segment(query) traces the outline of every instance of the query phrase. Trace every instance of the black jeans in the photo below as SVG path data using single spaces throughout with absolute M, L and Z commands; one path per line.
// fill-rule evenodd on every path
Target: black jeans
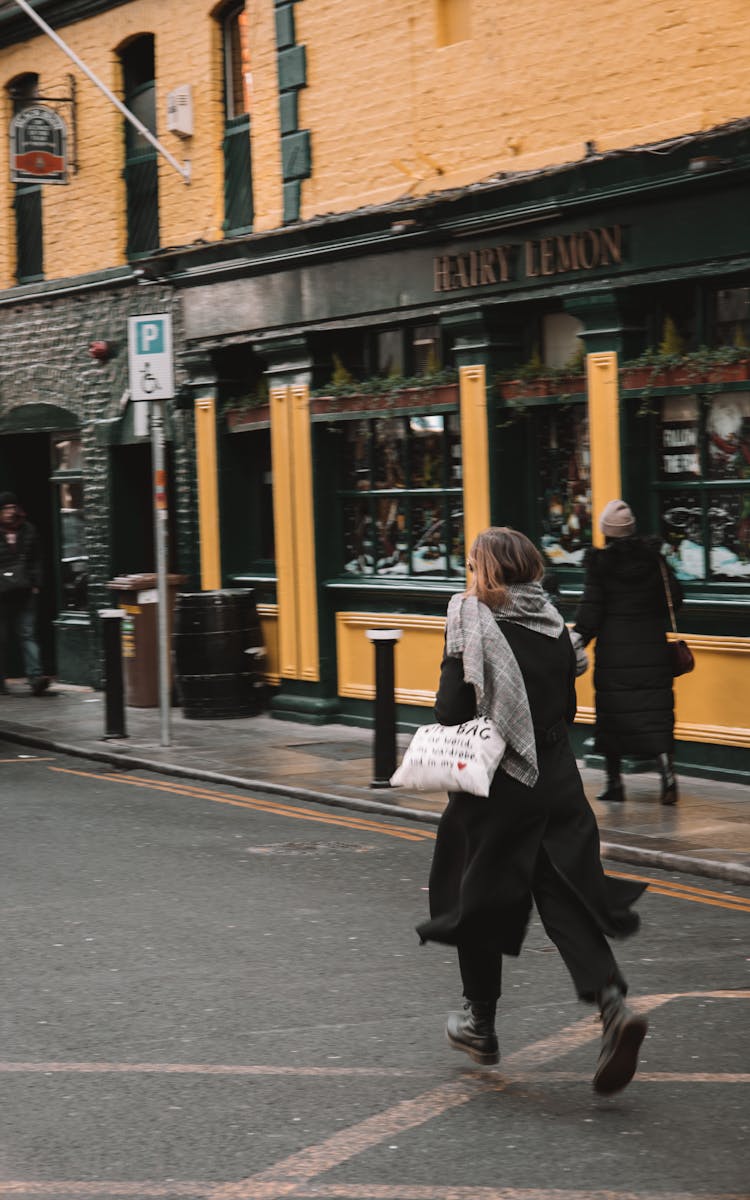
M 554 869 L 546 852 L 542 849 L 537 860 L 532 885 L 533 898 L 543 925 L 550 939 L 557 947 L 570 974 L 580 1000 L 594 1002 L 598 993 L 609 983 L 614 982 L 626 992 L 627 988 L 607 940 L 582 902 Z M 477 1001 L 496 1000 L 501 994 L 502 970 L 502 956 L 486 947 L 473 944 L 458 944 L 459 965 L 465 998 Z

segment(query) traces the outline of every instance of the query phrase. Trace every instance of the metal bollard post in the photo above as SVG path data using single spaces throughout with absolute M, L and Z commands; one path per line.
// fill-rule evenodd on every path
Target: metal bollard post
M 396 768 L 396 724 L 394 678 L 394 646 L 402 636 L 402 629 L 370 629 L 365 631 L 366 637 L 375 645 L 375 726 L 374 749 L 374 777 L 370 785 L 374 788 L 385 788 L 390 786 L 390 778 Z
M 102 627 L 104 654 L 105 686 L 105 730 L 104 739 L 127 737 L 125 719 L 124 691 L 121 646 L 121 622 L 125 614 L 121 608 L 99 610 Z

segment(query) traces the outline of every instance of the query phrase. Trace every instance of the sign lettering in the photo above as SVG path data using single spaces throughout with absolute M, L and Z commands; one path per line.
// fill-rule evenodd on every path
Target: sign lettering
M 614 225 L 535 239 L 529 239 L 521 244 L 503 244 L 457 254 L 438 255 L 433 259 L 434 291 L 441 292 L 470 289 L 500 283 L 516 282 L 528 279 L 542 278 L 622 264 L 624 255 L 622 225 Z

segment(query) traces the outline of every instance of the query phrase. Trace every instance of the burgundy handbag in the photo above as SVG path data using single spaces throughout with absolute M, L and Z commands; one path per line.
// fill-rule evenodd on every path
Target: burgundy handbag
M 672 675 L 676 677 L 692 671 L 695 665 L 693 653 L 687 643 L 682 638 L 676 638 L 668 643 L 668 652 Z M 660 559 L 660 565 L 673 633 L 677 635 L 677 630 L 671 594 L 665 565 L 663 559 Z

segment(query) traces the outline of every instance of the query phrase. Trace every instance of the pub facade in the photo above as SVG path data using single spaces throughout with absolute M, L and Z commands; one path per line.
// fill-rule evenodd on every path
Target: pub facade
M 441 654 L 445 610 L 450 596 L 465 585 L 465 553 L 476 531 L 491 523 L 520 527 L 541 546 L 549 567 L 548 584 L 568 621 L 581 594 L 585 548 L 600 541 L 596 517 L 608 500 L 621 495 L 635 509 L 640 531 L 658 535 L 686 594 L 678 625 L 697 657 L 695 672 L 676 681 L 678 768 L 719 778 L 742 778 L 750 762 L 747 692 L 750 638 L 750 263 L 745 226 L 750 138 L 745 126 L 735 126 L 653 152 L 612 153 L 564 167 L 305 223 L 222 247 L 197 247 L 153 257 L 174 288 L 184 333 L 183 365 L 194 402 L 203 586 L 251 586 L 256 592 L 268 650 L 273 714 L 282 719 L 368 724 L 372 719 L 373 661 L 365 629 L 397 627 L 404 631 L 396 651 L 396 699 L 402 729 L 429 719 Z M 578 746 L 585 753 L 594 717 L 590 672 L 579 681 Z

